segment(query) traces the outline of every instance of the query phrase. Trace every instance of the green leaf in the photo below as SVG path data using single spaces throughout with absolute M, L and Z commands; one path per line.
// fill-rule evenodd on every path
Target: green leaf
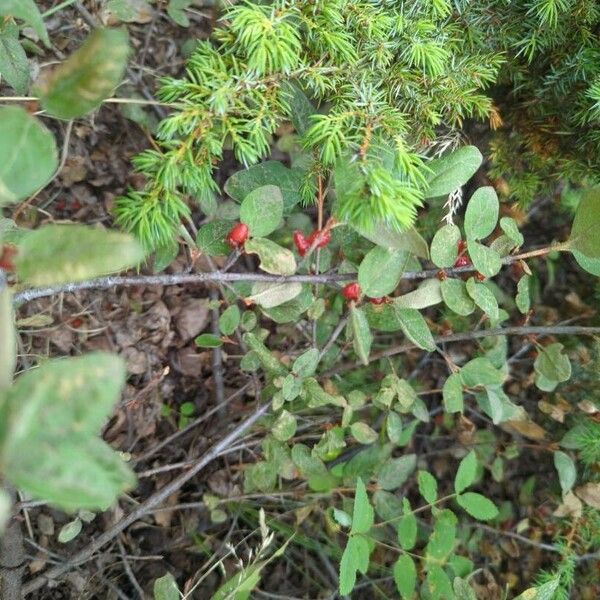
M 129 49 L 127 30 L 123 29 L 98 29 L 91 33 L 81 47 L 47 77 L 37 90 L 42 107 L 52 116 L 68 120 L 83 116 L 95 109 L 107 98 L 113 94 L 114 90 L 121 81 L 125 71 Z
M 432 173 L 427 176 L 429 188 L 425 193 L 425 198 L 433 198 L 447 195 L 464 185 L 475 173 L 481 165 L 483 158 L 480 151 L 475 146 L 466 146 L 440 158 L 432 160 L 428 165 Z
M 223 345 L 221 338 L 213 334 L 204 333 L 196 337 L 194 341 L 198 347 L 211 348 L 217 348 Z
M 587 272 L 600 278 L 600 258 L 590 258 L 586 256 L 577 250 L 573 249 L 572 254 L 579 266 Z
M 167 8 L 167 12 L 169 16 L 174 22 L 182 27 L 188 27 L 190 23 L 189 19 L 185 11 L 193 2 L 193 0 L 170 0 Z
M 309 99 L 298 85 L 291 83 L 287 83 L 285 90 L 289 95 L 288 102 L 291 108 L 290 115 L 290 119 L 296 131 L 299 135 L 303 135 L 311 126 L 311 116 L 317 112 Z
M 391 412 L 387 414 L 386 423 L 386 431 L 389 439 L 392 443 L 396 444 L 400 441 L 402 432 L 402 420 L 400 416 L 395 412 Z
M 534 363 L 534 369 L 537 374 L 551 381 L 563 382 L 568 380 L 571 375 L 571 364 L 568 356 L 563 353 L 564 346 L 559 343 L 553 343 L 541 349 Z
M 457 502 L 465 511 L 476 519 L 484 521 L 493 519 L 499 515 L 498 510 L 492 501 L 480 494 L 472 492 L 467 492 L 458 496 L 457 497 Z
M 368 365 L 370 349 L 373 339 L 367 319 L 363 310 L 353 305 L 350 312 L 350 320 L 353 337 L 353 346 L 357 355 L 363 364 Z
M 280 246 L 269 239 L 257 237 L 249 240 L 245 243 L 245 251 L 248 253 L 254 253 L 259 256 L 261 269 L 271 274 L 288 275 L 294 274 L 296 270 L 296 262 L 293 253 L 289 250 Z
M 253 302 L 264 308 L 269 309 L 281 306 L 299 296 L 302 291 L 302 284 L 298 282 L 284 283 L 259 282 L 252 284 L 252 294 L 245 299 L 248 301 Z
M 402 331 L 407 338 L 417 346 L 430 352 L 435 351 L 436 344 L 424 318 L 418 310 L 411 308 L 398 308 L 395 301 L 394 306 Z
M 279 416 L 271 428 L 271 434 L 279 441 L 287 441 L 295 435 L 297 427 L 296 417 L 286 410 L 282 410 Z
M 500 220 L 500 226 L 506 235 L 514 245 L 516 247 L 521 247 L 524 243 L 524 238 L 519 230 L 516 222 L 513 218 L 509 217 L 502 217 Z
M 502 266 L 502 261 L 500 256 L 496 251 L 477 242 L 471 241 L 468 246 L 469 250 L 469 254 L 476 269 L 482 274 L 487 277 L 492 277 L 500 271 Z
M 361 478 L 358 476 L 356 483 L 356 487 L 353 512 L 351 534 L 367 534 L 374 524 L 374 512 L 368 498 L 365 486 Z
M 475 453 L 472 449 L 460 462 L 454 481 L 454 488 L 456 493 L 460 494 L 474 482 L 477 472 L 477 458 Z
M 74 520 L 67 523 L 62 527 L 58 535 L 57 540 L 60 543 L 67 543 L 75 539 L 82 529 L 83 524 L 81 519 L 75 518 Z
M 466 580 L 459 577 L 455 577 L 453 581 L 453 590 L 457 600 L 477 600 L 477 597 L 473 589 Z
M 446 380 L 443 386 L 443 401 L 446 412 L 450 413 L 463 412 L 464 408 L 463 388 L 460 374 L 456 373 L 452 373 Z
M 298 357 L 294 362 L 292 368 L 293 373 L 298 377 L 303 378 L 313 376 L 316 370 L 319 362 L 320 354 L 318 350 L 314 348 L 311 348 Z
M 12 23 L 6 23 L 2 28 L 0 25 L 0 75 L 15 91 L 18 94 L 24 95 L 27 91 L 29 80 L 29 66 L 25 52 L 19 41 L 19 34 L 18 27 Z
M 232 221 L 216 220 L 203 225 L 199 230 L 196 239 L 196 244 L 199 250 L 209 256 L 226 256 L 231 252 L 231 248 L 226 242 L 226 237 L 232 227 Z
M 354 587 L 356 580 L 356 573 L 358 569 L 358 561 L 359 563 L 357 537 L 353 536 L 349 538 L 343 553 L 340 564 L 339 587 L 339 593 L 343 596 L 350 594 Z
M 84 280 L 121 271 L 138 265 L 144 259 L 144 252 L 141 246 L 132 236 L 122 233 L 84 225 L 46 225 L 27 234 L 19 246 L 19 252 L 16 262 L 16 270 L 20 280 L 31 285 L 42 286 Z
M 404 498 L 404 513 L 398 523 L 397 530 L 397 535 L 399 543 L 404 550 L 410 550 L 415 546 L 417 537 L 417 522 L 415 514 L 411 510 L 407 500 Z
M 498 303 L 494 295 L 486 285 L 476 282 L 473 277 L 466 281 L 466 290 L 477 306 L 487 314 L 491 321 L 497 321 L 500 315 L 499 310 Z
M 475 309 L 475 304 L 473 300 L 467 292 L 466 286 L 465 282 L 459 279 L 449 278 L 441 282 L 440 288 L 442 297 L 446 305 L 454 312 L 462 316 L 469 316 Z
M 499 209 L 499 202 L 494 188 L 490 186 L 478 188 L 471 198 L 466 208 L 464 224 L 466 235 L 469 240 L 480 240 L 490 235 L 494 230 L 498 221 Z M 469 243 L 469 252 L 471 252 L 471 246 Z
M 461 239 L 461 234 L 459 228 L 453 224 L 446 224 L 440 229 L 435 234 L 431 244 L 431 259 L 434 264 L 441 268 L 453 266 L 458 256 L 458 243 Z
M 405 483 L 408 478 L 416 468 L 416 454 L 409 454 L 396 458 L 390 458 L 381 466 L 377 475 L 377 480 L 380 487 L 384 490 L 395 490 Z
M 454 600 L 452 586 L 451 582 L 448 576 L 441 566 L 437 564 L 432 564 L 428 566 L 427 580 L 427 586 L 431 595 L 431 600 Z
M 519 310 L 522 314 L 527 314 L 530 309 L 531 303 L 529 287 L 529 283 L 532 277 L 528 275 L 524 275 L 519 281 L 517 285 L 517 294 L 515 300 L 516 305 Z
M 8 288 L 5 284 L 4 276 L 0 271 L 0 393 L 5 389 L 9 388 L 12 382 L 16 364 L 16 356 L 17 346 L 16 342 L 15 319 L 12 304 L 12 296 Z
M 51 133 L 37 120 L 20 107 L 0 107 L 0 206 L 17 202 L 36 192 L 50 181 L 58 166 L 56 143 Z
M 23 21 L 28 25 L 32 27 L 36 33 L 46 46 L 50 47 L 50 41 L 40 12 L 34 0 L 3 0 L 0 4 L 0 16 L 10 16 Z
M 364 444 L 371 444 L 375 442 L 378 438 L 377 432 L 372 429 L 369 425 L 363 422 L 356 422 L 351 425 L 350 430 L 352 435 L 359 443 Z
M 572 458 L 567 454 L 561 451 L 554 451 L 554 464 L 559 476 L 559 479 L 563 495 L 570 491 L 575 483 L 577 478 L 577 472 L 575 464 Z
M 560 576 L 556 576 L 555 578 L 537 587 L 529 588 L 513 600 L 552 600 L 556 597 L 555 593 L 559 587 L 561 579 Z
M 429 563 L 444 563 L 453 552 L 456 541 L 456 531 L 457 519 L 453 512 L 447 509 L 435 513 L 435 518 L 433 530 L 429 538 L 426 548 L 426 561 Z
M 428 245 L 421 235 L 413 228 L 402 231 L 382 221 L 374 223 L 372 228 L 368 230 L 360 228 L 353 224 L 352 227 L 362 236 L 381 247 L 406 251 L 418 257 L 426 259 L 429 258 Z
M 358 281 L 364 294 L 371 297 L 379 297 L 384 296 L 392 292 L 397 287 L 410 255 L 406 251 L 376 246 L 369 251 L 361 263 L 358 272 Z
M 582 198 L 578 206 L 575 216 L 569 240 L 570 248 L 578 251 L 586 257 L 591 259 L 600 258 L 600 188 L 593 188 L 582 193 Z
M 284 214 L 288 214 L 294 206 L 301 202 L 302 197 L 299 191 L 302 187 L 304 174 L 300 169 L 289 169 L 278 161 L 266 161 L 235 173 L 225 182 L 224 191 L 234 200 L 241 203 L 248 194 L 260 187 L 267 185 L 277 186 L 281 191 L 284 207 Z
M 417 578 L 417 573 L 415 564 L 413 558 L 407 554 L 402 554 L 393 565 L 393 575 L 397 590 L 403 600 L 411 600 L 414 596 Z
M 111 15 L 118 20 L 122 22 L 147 23 L 151 22 L 153 17 L 153 10 L 146 0 L 108 0 L 106 7 Z
M 442 302 L 442 298 L 440 290 L 440 282 L 436 277 L 422 282 L 416 290 L 398 297 L 394 298 L 394 307 L 401 308 L 422 309 Z
M 420 470 L 417 477 L 419 492 L 428 504 L 433 504 L 437 498 L 437 481 L 431 474 L 426 471 Z
M 154 600 L 180 600 L 181 597 L 179 591 L 175 578 L 171 573 L 167 572 L 164 576 L 156 579 L 153 586 L 153 592 Z
M 255 189 L 246 196 L 242 202 L 240 208 L 240 220 L 247 225 L 251 236 L 256 237 L 263 237 L 268 235 L 276 229 L 282 220 L 283 214 L 283 200 L 281 192 L 279 188 L 273 185 L 267 185 Z
M 484 386 L 499 385 L 503 383 L 504 377 L 501 371 L 495 368 L 489 359 L 485 357 L 478 357 L 470 361 L 463 366 L 460 371 L 460 375 L 463 385 L 470 388 L 478 386 Z
M 229 336 L 233 334 L 239 325 L 241 316 L 240 310 L 237 305 L 234 304 L 225 309 L 219 318 L 219 327 L 222 334 Z

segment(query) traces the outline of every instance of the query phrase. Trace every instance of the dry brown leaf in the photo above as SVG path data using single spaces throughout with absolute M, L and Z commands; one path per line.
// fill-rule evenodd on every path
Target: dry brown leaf
M 600 510 L 600 483 L 587 483 L 575 489 L 575 494 L 588 505 Z
M 568 491 L 563 497 L 563 503 L 554 511 L 553 515 L 559 517 L 567 517 L 572 516 L 577 518 L 581 517 L 583 507 L 582 503 L 572 491 Z
M 511 420 L 502 424 L 504 428 L 512 432 L 517 433 L 535 441 L 544 440 L 546 433 L 543 428 L 532 421 L 521 421 Z

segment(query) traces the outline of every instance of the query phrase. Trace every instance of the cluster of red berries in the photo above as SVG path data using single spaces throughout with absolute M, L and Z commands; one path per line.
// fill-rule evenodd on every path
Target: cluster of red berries
M 233 248 L 238 248 L 243 246 L 248 239 L 249 235 L 249 230 L 247 225 L 243 223 L 238 223 L 234 225 L 227 235 L 226 241 L 229 246 Z
M 329 231 L 325 230 L 315 230 L 306 238 L 302 232 L 296 229 L 293 234 L 293 238 L 294 244 L 300 256 L 303 258 L 308 251 L 315 243 L 317 248 L 323 248 L 330 242 L 331 236 Z
M 343 288 L 341 293 L 346 300 L 351 301 L 357 301 L 360 297 L 361 293 L 361 289 L 358 283 L 354 282 L 348 284 Z M 371 304 L 376 305 L 381 305 L 387 301 L 387 297 L 369 297 L 368 300 Z

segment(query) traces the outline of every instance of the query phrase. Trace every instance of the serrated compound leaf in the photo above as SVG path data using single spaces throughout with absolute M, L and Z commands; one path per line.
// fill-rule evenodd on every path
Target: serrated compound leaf
M 282 305 L 292 300 L 301 294 L 302 290 L 302 284 L 297 282 L 285 283 L 255 282 L 252 286 L 252 295 L 246 298 L 247 301 L 253 302 L 266 309 L 274 308 Z
M 352 307 L 350 317 L 350 321 L 352 332 L 353 347 L 357 355 L 363 364 L 367 365 L 369 361 L 369 356 L 373 337 L 364 311 L 360 308 L 356 307 Z
M 425 192 L 425 198 L 433 198 L 448 195 L 468 182 L 479 168 L 483 159 L 481 152 L 475 146 L 466 146 L 440 158 L 431 161 L 428 166 L 431 171 L 427 176 L 429 187 Z
M 413 228 L 401 231 L 382 221 L 373 224 L 369 230 L 352 225 L 360 235 L 381 247 L 406 251 L 420 258 L 429 259 L 429 252 L 427 243 L 423 237 Z
M 472 449 L 460 462 L 454 481 L 454 488 L 456 493 L 458 494 L 462 493 L 465 489 L 472 485 L 475 480 L 477 472 L 477 457 L 474 451 Z
M 268 235 L 276 229 L 282 220 L 283 214 L 283 200 L 280 188 L 273 185 L 265 185 L 257 188 L 250 192 L 244 199 L 241 204 L 240 211 L 240 221 L 248 226 L 250 235 L 254 237 L 263 237 Z
M 559 343 L 553 343 L 543 348 L 539 353 L 534 363 L 534 369 L 537 374 L 549 381 L 562 382 L 566 381 L 570 378 L 572 369 L 569 357 L 563 353 L 564 346 Z
M 474 267 L 483 275 L 487 277 L 493 277 L 501 270 L 502 262 L 500 255 L 496 251 L 475 241 L 471 241 L 469 244 L 469 254 L 472 260 Z
M 267 185 L 277 186 L 281 191 L 284 207 L 284 214 L 288 214 L 294 206 L 300 202 L 302 198 L 300 192 L 305 174 L 301 170 L 288 168 L 278 161 L 266 161 L 264 162 L 236 172 L 225 183 L 224 190 L 234 200 L 241 203 L 248 194 L 260 187 Z
M 364 294 L 371 297 L 379 297 L 384 296 L 392 292 L 396 288 L 405 269 L 410 254 L 403 250 L 393 249 L 376 246 L 369 251 L 361 263 L 358 272 L 358 281 Z
M 575 463 L 569 455 L 561 451 L 554 451 L 554 464 L 558 474 L 563 495 L 570 491 L 576 482 L 577 476 L 577 472 Z
M 582 198 L 578 206 L 573 223 L 569 240 L 570 248 L 576 250 L 589 259 L 595 259 L 600 258 L 600 188 L 593 188 L 582 193 Z
M 490 320 L 493 322 L 498 320 L 500 316 L 498 302 L 490 289 L 485 285 L 481 283 L 477 283 L 472 277 L 466 283 L 466 288 L 467 292 L 477 306 L 486 313 Z
M 445 304 L 454 312 L 462 316 L 467 316 L 473 313 L 475 309 L 475 303 L 468 293 L 465 282 L 459 279 L 449 278 L 441 282 L 440 288 L 442 297 Z
M 437 498 L 437 481 L 431 474 L 426 471 L 420 470 L 417 477 L 419 492 L 428 504 L 433 504 Z
M 234 304 L 225 309 L 219 318 L 219 329 L 223 335 L 232 335 L 237 328 L 240 322 L 241 315 L 239 307 Z
M 378 472 L 377 479 L 380 487 L 384 490 L 393 490 L 398 488 L 405 483 L 416 467 L 416 454 L 408 454 L 397 458 L 389 458 L 380 468 Z
M 447 413 L 462 413 L 464 409 L 463 387 L 461 378 L 458 373 L 452 373 L 446 380 L 442 389 L 444 407 Z
M 463 385 L 470 388 L 478 386 L 489 386 L 502 384 L 504 377 L 501 371 L 497 369 L 487 357 L 478 357 L 466 363 L 460 370 L 460 375 Z
M 417 530 L 418 530 L 416 517 L 414 513 L 405 511 L 405 513 L 398 522 L 397 529 L 397 535 L 398 541 L 404 550 L 410 550 L 415 546 L 417 537 Z
M 373 508 L 370 504 L 365 485 L 360 477 L 357 477 L 353 512 L 351 534 L 364 534 L 368 533 L 374 523 L 374 513 Z
M 77 518 L 67 523 L 63 526 L 59 532 L 57 539 L 59 543 L 67 543 L 71 541 L 77 537 L 81 531 L 83 524 L 81 519 Z
M 84 280 L 121 271 L 139 265 L 145 254 L 140 244 L 129 234 L 82 225 L 46 225 L 27 234 L 19 246 L 19 253 L 16 260 L 16 270 L 20 280 L 31 285 L 42 286 Z
M 519 230 L 516 222 L 513 218 L 509 217 L 502 217 L 500 220 L 500 226 L 503 231 L 513 244 L 515 248 L 524 245 L 524 238 L 522 234 Z
M 531 278 L 532 277 L 528 275 L 524 275 L 519 281 L 517 285 L 517 294 L 515 300 L 516 305 L 519 310 L 522 314 L 526 314 L 529 312 L 531 305 L 531 300 L 530 296 L 529 285 Z
M 5 282 L 3 273 L 0 272 L 0 392 L 11 385 L 16 365 L 17 351 L 17 342 L 15 326 L 15 318 L 12 305 L 12 296 Z
M 413 558 L 407 554 L 402 554 L 393 565 L 393 575 L 395 584 L 399 594 L 403 600 L 411 600 L 414 596 L 417 579 L 417 570 Z
M 20 107 L 0 107 L 0 207 L 9 204 L 15 203 L 36 192 L 50 181 L 58 166 L 58 158 L 55 140 L 52 134 L 37 120 Z
M 83 116 L 95 109 L 107 98 L 113 94 L 114 90 L 122 80 L 126 67 L 129 50 L 128 36 L 126 29 L 96 29 L 85 41 L 82 46 L 52 72 L 39 86 L 38 93 L 42 107 L 52 116 L 69 120 Z
M 410 308 L 398 308 L 395 301 L 394 303 L 395 311 L 404 335 L 418 347 L 431 352 L 435 351 L 436 344 L 424 318 L 418 310 Z
M 27 90 L 29 82 L 29 65 L 26 54 L 19 40 L 19 31 L 17 26 L 13 23 L 7 23 L 0 27 L 0 76 L 14 89 L 17 94 L 25 94 Z
M 484 521 L 493 519 L 497 517 L 499 513 L 497 508 L 493 502 L 484 496 L 480 494 L 472 492 L 467 492 L 458 496 L 457 499 L 458 504 L 469 514 L 476 519 Z
M 350 428 L 350 431 L 352 435 L 359 443 L 364 444 L 371 444 L 375 442 L 378 438 L 378 433 L 367 424 L 359 421 L 352 424 Z
M 430 251 L 432 263 L 441 268 L 453 266 L 458 256 L 458 243 L 461 239 L 461 234 L 459 228 L 453 224 L 446 224 L 436 232 L 432 241 Z
M 22 21 L 32 28 L 47 47 L 51 46 L 42 16 L 34 0 L 3 0 L 0 4 L 0 16 L 5 17 L 13 17 Z
M 181 596 L 179 592 L 178 586 L 174 577 L 171 573 L 167 572 L 164 576 L 156 579 L 153 586 L 153 592 L 154 600 L 180 600 Z
M 429 564 L 428 569 L 426 581 L 429 593 L 430 592 L 432 600 L 441 600 L 453 598 L 452 584 L 448 575 L 440 565 L 436 564 Z
M 291 275 L 295 273 L 297 265 L 293 253 L 289 250 L 268 239 L 259 237 L 248 240 L 245 244 L 245 251 L 248 253 L 254 253 L 258 255 L 260 262 L 260 268 L 268 273 L 280 275 Z
M 426 548 L 426 562 L 441 563 L 445 562 L 452 553 L 456 542 L 456 533 L 457 519 L 453 512 L 447 509 L 436 512 L 433 530 L 429 538 Z
M 297 427 L 297 418 L 286 410 L 283 410 L 273 425 L 271 431 L 272 435 L 279 441 L 283 442 L 288 440 L 295 435 Z
M 199 230 L 196 239 L 196 244 L 199 250 L 209 256 L 226 256 L 231 252 L 231 248 L 225 241 L 228 234 L 232 227 L 232 222 L 224 220 L 216 220 L 203 225 Z
M 314 348 L 311 348 L 299 356 L 294 362 L 292 368 L 293 373 L 300 378 L 311 377 L 315 372 L 319 362 L 320 354 L 318 350 Z
M 340 595 L 345 596 L 351 593 L 354 587 L 356 580 L 356 573 L 358 569 L 358 564 L 359 560 L 358 555 L 358 550 L 356 541 L 356 537 L 352 536 L 348 540 L 347 544 L 345 548 L 340 562 L 339 583 L 339 591 Z
M 469 240 L 480 240 L 490 235 L 494 230 L 498 221 L 499 209 L 499 202 L 494 188 L 490 186 L 486 186 L 476 190 L 469 201 L 466 208 L 464 224 L 466 235 Z

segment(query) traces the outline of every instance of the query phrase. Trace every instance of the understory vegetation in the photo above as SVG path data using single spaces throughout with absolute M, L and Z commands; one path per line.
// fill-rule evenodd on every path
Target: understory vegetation
M 3 0 L 0 7 L 0 589 L 1 598 L 212 598 L 392 598 L 434 600 L 589 600 L 600 596 L 600 295 L 600 4 L 591 0 L 423 0 L 285 0 L 212 3 L 199 0 Z

